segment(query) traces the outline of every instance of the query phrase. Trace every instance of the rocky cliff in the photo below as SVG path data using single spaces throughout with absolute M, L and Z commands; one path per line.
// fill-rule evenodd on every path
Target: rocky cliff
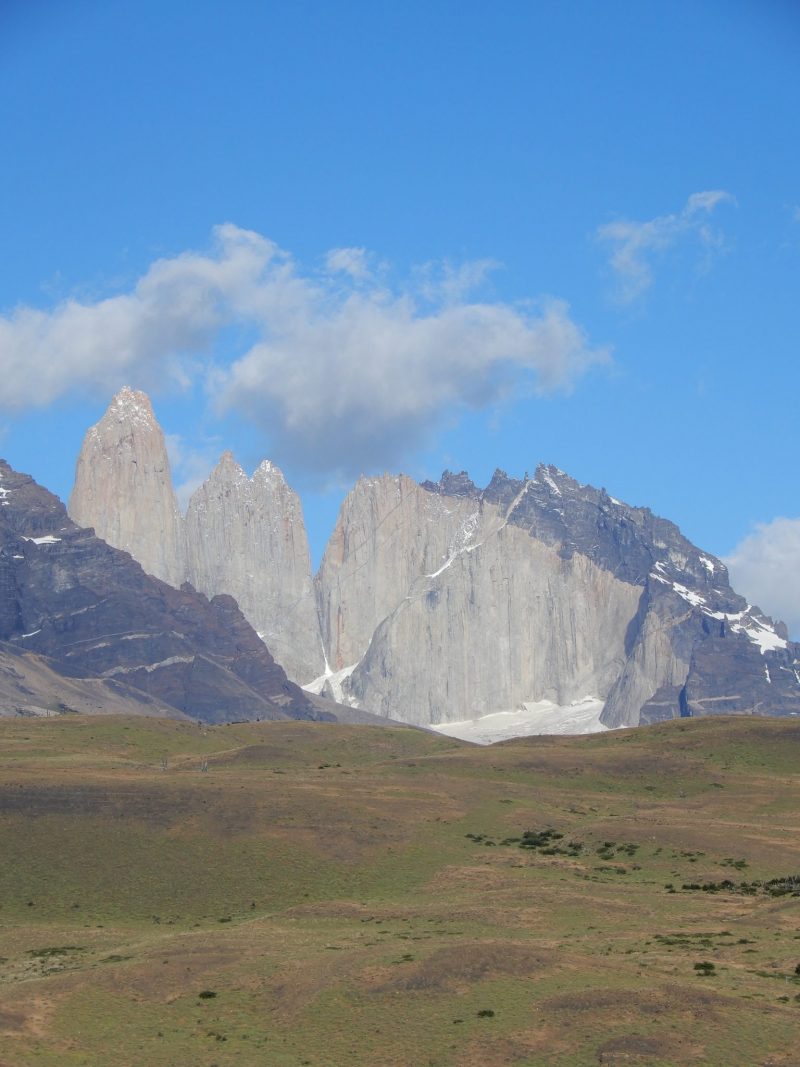
M 264 460 L 250 480 L 230 452 L 226 452 L 206 482 L 191 496 L 186 517 L 187 573 L 191 585 L 210 596 L 225 590 L 236 599 L 241 610 L 290 677 L 306 682 L 323 672 L 324 665 L 311 572 L 310 557 L 300 501 L 277 467 Z
M 146 573 L 127 553 L 113 547 L 70 520 L 61 502 L 26 475 L 17 473 L 0 460 L 0 641 L 38 659 L 4 663 L 24 678 L 44 670 L 71 680 L 91 680 L 89 687 L 66 683 L 64 702 L 76 699 L 76 690 L 96 695 L 105 711 L 130 710 L 137 699 L 142 710 L 170 709 L 209 722 L 271 718 L 320 718 L 315 701 L 288 680 L 229 595 L 209 599 L 187 586 L 178 590 Z M 41 695 L 29 692 L 27 704 L 42 706 Z M 17 684 L 15 700 L 25 695 Z
M 463 475 L 445 474 L 440 482 L 418 485 L 403 476 L 360 480 L 345 502 L 317 579 L 322 631 L 330 667 L 343 699 L 417 723 L 442 723 L 484 715 L 545 699 L 564 706 L 592 694 L 605 702 L 602 720 L 608 726 L 634 725 L 672 716 L 723 713 L 800 714 L 799 648 L 788 643 L 785 631 L 732 591 L 723 565 L 688 542 L 674 524 L 576 482 L 555 468 L 541 466 L 533 479 L 515 480 L 498 471 L 484 491 Z
M 102 420 L 88 431 L 78 460 L 75 485 L 69 504 L 70 517 L 81 526 L 94 528 L 98 536 L 113 546 L 129 551 L 147 572 L 179 588 L 185 581 L 210 597 L 227 593 L 236 599 L 244 615 L 291 678 L 304 683 L 318 675 L 324 667 L 306 534 L 300 501 L 277 467 L 265 460 L 250 480 L 228 451 L 205 483 L 192 496 L 184 522 L 177 507 L 163 435 L 146 395 L 124 387 L 114 398 Z
M 78 526 L 94 528 L 97 535 L 109 544 L 132 554 L 147 572 L 174 586 L 180 586 L 186 577 L 184 537 L 181 518 L 173 487 L 163 433 L 155 419 L 147 394 L 125 387 L 115 396 L 101 420 L 87 432 L 77 464 L 75 484 L 69 503 L 69 515 Z
M 313 586 L 301 504 L 277 468 L 266 460 L 250 479 L 228 452 L 192 498 L 184 523 L 177 514 L 161 433 L 144 396 L 124 389 L 85 440 L 71 510 L 113 544 L 123 545 L 152 573 L 168 575 L 175 585 L 187 580 L 207 595 L 230 593 L 289 675 L 313 691 L 368 711 L 418 724 L 443 724 L 548 701 L 561 708 L 595 697 L 605 726 L 629 726 L 675 716 L 719 713 L 800 714 L 800 660 L 784 629 L 732 591 L 724 564 L 691 544 L 674 524 L 573 480 L 557 468 L 540 465 L 533 478 L 512 479 L 499 470 L 485 489 L 477 488 L 466 474 L 445 473 L 440 481 L 418 484 L 404 475 L 361 479 L 346 498 Z

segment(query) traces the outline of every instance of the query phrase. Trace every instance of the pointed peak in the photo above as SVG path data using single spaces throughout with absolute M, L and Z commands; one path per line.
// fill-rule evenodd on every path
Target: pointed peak
M 461 496 L 475 496 L 478 492 L 477 488 L 465 470 L 455 473 L 448 470 L 444 470 L 440 480 L 441 491 L 446 495 Z
M 115 394 L 110 403 L 107 413 L 132 414 L 142 413 L 154 420 L 153 408 L 148 395 L 142 391 L 134 390 L 132 387 L 125 385 Z
M 126 436 L 134 430 L 139 431 L 161 433 L 160 427 L 155 417 L 150 400 L 146 393 L 125 386 L 114 395 L 100 420 L 87 431 L 84 444 L 95 441 L 110 434 L 117 436 Z
M 490 481 L 484 491 L 491 496 L 491 494 L 501 492 L 510 485 L 515 486 L 522 484 L 515 479 L 510 478 L 506 471 L 498 467 L 495 470 Z
M 449 496 L 468 497 L 477 496 L 479 492 L 466 471 L 455 473 L 445 469 L 438 483 L 427 481 L 420 486 L 427 491 Z
M 265 480 L 267 479 L 285 484 L 286 480 L 282 470 L 268 459 L 264 459 L 257 468 L 254 474 L 253 478 L 259 477 Z
M 270 460 L 261 460 L 255 470 L 252 481 L 267 484 L 280 488 L 288 487 L 288 483 L 282 469 Z
M 580 483 L 553 464 L 539 464 L 535 470 L 534 481 L 545 485 L 556 495 L 561 495 L 562 489 L 573 490 L 580 488 Z
M 241 466 L 237 461 L 232 451 L 229 449 L 224 451 L 212 473 L 211 478 L 218 477 L 228 480 L 232 478 L 248 481 L 247 475 Z

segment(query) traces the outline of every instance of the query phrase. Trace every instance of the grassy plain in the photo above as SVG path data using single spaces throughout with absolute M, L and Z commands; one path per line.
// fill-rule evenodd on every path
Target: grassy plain
M 56 720 L 0 720 L 0 1067 L 505 1067 L 625 1064 L 787 1067 L 800 1062 L 800 899 L 787 877 L 800 874 L 800 723 L 750 719 L 686 720 L 585 738 L 537 738 L 482 749 L 414 730 L 268 722 L 212 728 L 168 721 L 65 716 Z

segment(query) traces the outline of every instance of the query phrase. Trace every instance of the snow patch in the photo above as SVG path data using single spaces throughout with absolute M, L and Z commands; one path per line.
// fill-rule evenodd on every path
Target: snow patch
M 671 582 L 673 589 L 685 600 L 694 606 L 701 606 L 705 605 L 705 599 L 700 595 L 690 590 L 678 582 Z
M 784 649 L 788 646 L 786 640 L 780 637 L 775 631 L 759 620 L 750 618 L 740 626 L 732 625 L 731 630 L 744 632 L 747 637 L 754 643 L 758 645 L 762 655 L 766 652 L 772 650 Z
M 474 544 L 469 543 L 476 534 L 480 519 L 479 511 L 477 509 L 467 517 L 461 525 L 448 549 L 448 556 L 444 564 L 435 571 L 424 576 L 429 579 L 434 579 L 450 567 L 456 558 L 466 552 L 470 552 L 480 547 L 480 543 Z
M 737 613 L 716 612 L 704 608 L 704 613 L 709 616 L 729 623 L 731 631 L 735 633 L 742 633 L 757 646 L 762 654 L 771 650 L 786 649 L 787 641 L 779 636 L 773 627 L 762 619 L 757 618 L 750 614 L 754 610 L 749 604 L 746 609 Z
M 541 473 L 542 480 L 547 484 L 556 495 L 561 496 L 561 490 L 546 469 L 543 469 Z
M 178 663 L 190 663 L 194 661 L 195 656 L 172 656 L 153 664 L 142 664 L 126 667 L 122 666 L 113 668 L 103 673 L 103 677 L 110 677 L 121 674 L 132 673 L 141 670 L 151 673 L 163 667 L 169 666 Z M 99 645 L 97 647 L 103 647 Z
M 320 695 L 326 684 L 329 683 L 334 699 L 337 703 L 348 703 L 343 694 L 343 682 L 351 675 L 358 665 L 359 661 L 334 672 L 330 667 L 325 656 L 325 672 L 300 688 L 315 695 Z
M 23 537 L 23 540 L 39 545 L 59 543 L 62 539 L 49 535 L 41 537 Z
M 705 567 L 709 574 L 714 575 L 716 568 L 713 560 L 703 555 L 702 554 L 699 558 L 700 563 Z
M 664 570 L 662 562 L 657 562 L 654 570 L 650 572 L 650 577 L 672 588 L 676 593 L 693 606 L 699 607 L 703 607 L 706 602 L 704 597 L 688 588 L 682 584 L 664 577 Z
M 486 745 L 519 737 L 543 735 L 570 735 L 603 732 L 608 728 L 599 721 L 605 702 L 591 695 L 565 706 L 558 705 L 550 701 L 524 702 L 516 711 L 501 711 L 469 720 L 432 725 L 428 728 L 438 733 L 479 744 Z

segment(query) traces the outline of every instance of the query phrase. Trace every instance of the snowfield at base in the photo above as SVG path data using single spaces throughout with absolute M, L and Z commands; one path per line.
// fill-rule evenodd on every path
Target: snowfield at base
M 602 732 L 608 728 L 599 721 L 605 702 L 590 696 L 562 707 L 547 700 L 536 702 L 526 702 L 518 710 L 498 712 L 470 720 L 433 725 L 428 728 L 441 734 L 483 745 L 519 737 L 547 734 L 558 735 L 569 735 Z
M 330 669 L 326 657 L 325 662 L 326 669 L 325 673 L 308 683 L 301 686 L 302 689 L 315 695 L 320 695 L 327 681 L 330 686 L 333 697 L 338 703 L 346 703 L 357 708 L 357 703 L 352 700 L 345 700 L 342 687 L 344 682 L 353 672 L 358 665 L 358 662 L 334 672 Z

